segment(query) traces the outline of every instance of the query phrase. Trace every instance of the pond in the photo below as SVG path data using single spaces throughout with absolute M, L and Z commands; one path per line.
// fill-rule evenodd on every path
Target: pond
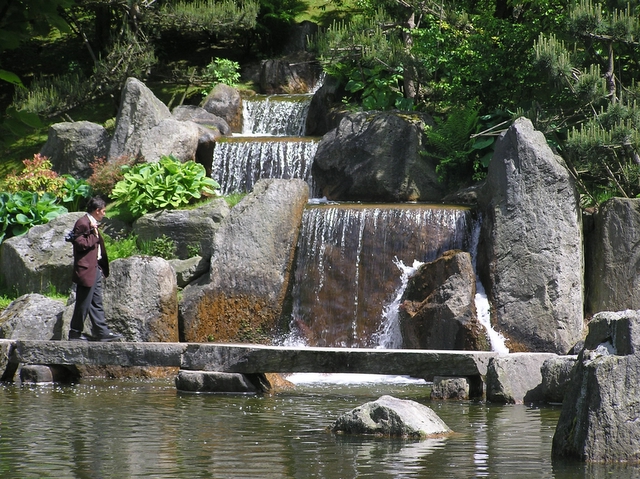
M 172 380 L 121 380 L 87 379 L 75 385 L 0 386 L 0 477 L 6 479 L 21 478 L 319 478 L 543 478 L 640 477 L 640 468 L 587 467 L 576 463 L 554 464 L 551 459 L 551 443 L 560 407 L 503 406 L 471 401 L 430 401 L 428 384 L 403 378 L 355 377 L 311 375 L 295 375 L 296 387 L 269 396 L 184 394 L 177 392 Z M 339 415 L 384 394 L 414 400 L 429 406 L 456 432 L 450 438 L 419 441 L 393 440 L 380 438 L 335 436 L 326 429 Z

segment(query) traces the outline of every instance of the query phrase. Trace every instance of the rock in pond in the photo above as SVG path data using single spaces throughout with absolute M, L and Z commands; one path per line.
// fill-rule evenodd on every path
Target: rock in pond
M 383 395 L 378 400 L 366 403 L 344 414 L 337 419 L 330 428 L 332 432 L 346 434 L 354 434 L 409 438 L 423 438 L 446 435 L 453 431 L 440 419 L 432 409 L 414 401 L 408 400 L 403 400 L 387 395 Z

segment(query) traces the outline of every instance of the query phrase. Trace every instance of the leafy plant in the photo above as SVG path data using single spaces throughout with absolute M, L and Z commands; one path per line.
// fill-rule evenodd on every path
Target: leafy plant
M 398 67 L 391 73 L 387 72 L 381 66 L 370 68 L 363 68 L 360 72 L 359 78 L 350 78 L 345 86 L 346 91 L 360 94 L 362 106 L 366 110 L 387 110 L 393 108 L 404 110 L 409 110 L 413 109 L 413 101 L 403 96 L 399 86 L 403 80 L 402 68 Z
M 90 165 L 92 169 L 92 175 L 86 180 L 96 194 L 108 197 L 116 184 L 124 178 L 123 167 L 133 165 L 141 162 L 141 159 L 129 157 L 125 155 L 114 159 L 111 161 L 107 162 L 106 158 L 96 158 Z
M 62 197 L 61 199 L 62 203 L 66 206 L 69 211 L 80 211 L 82 204 L 92 196 L 92 188 L 86 180 L 82 179 L 76 179 L 69 175 L 63 175 L 65 182 L 61 190 Z
M 204 68 L 203 79 L 211 83 L 210 87 L 203 90 L 202 94 L 206 96 L 217 83 L 222 83 L 231 86 L 235 86 L 240 80 L 240 67 L 239 63 L 228 59 L 220 58 L 215 58 Z
M 111 198 L 115 200 L 116 205 L 127 208 L 135 219 L 151 211 L 162 209 L 175 209 L 199 199 L 204 195 L 215 195 L 219 185 L 212 179 L 207 177 L 203 166 L 193 161 L 182 163 L 173 156 L 164 156 L 156 163 L 148 163 L 123 167 L 124 178 L 116 184 L 111 194 Z
M 492 156 L 496 135 L 495 128 L 504 125 L 507 121 L 497 122 L 503 119 L 506 114 L 502 112 L 497 112 L 491 115 L 479 116 L 479 109 L 473 101 L 464 106 L 453 110 L 447 118 L 434 127 L 426 128 L 427 144 L 430 148 L 426 154 L 438 160 L 436 168 L 440 181 L 451 187 L 457 187 L 462 186 L 471 179 L 477 181 L 483 179 Z
M 24 234 L 33 226 L 47 223 L 51 220 L 60 215 L 69 212 L 66 208 L 58 204 L 58 199 L 50 193 L 45 193 L 40 195 L 36 192 L 22 191 L 21 192 L 11 193 L 4 192 L 0 194 L 0 244 L 6 237 L 17 236 Z
M 140 253 L 137 244 L 137 237 L 134 235 L 130 235 L 126 237 L 115 240 L 105 233 L 101 233 L 109 256 L 110 261 L 117 259 L 127 258 Z
M 62 196 L 62 190 L 65 180 L 52 170 L 52 163 L 48 158 L 39 154 L 35 154 L 32 160 L 27 159 L 23 160 L 24 170 L 19 174 L 14 174 L 8 175 L 5 182 L 5 186 L 8 192 L 30 191 L 41 194 L 46 193 L 50 193 L 60 197 Z
M 150 241 L 142 242 L 138 242 L 138 246 L 142 254 L 147 254 L 147 255 L 160 257 L 168 260 L 176 258 L 176 246 L 174 240 L 163 234 L 163 235 Z

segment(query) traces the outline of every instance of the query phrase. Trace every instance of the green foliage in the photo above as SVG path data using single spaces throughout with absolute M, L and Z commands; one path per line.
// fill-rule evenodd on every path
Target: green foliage
M 478 106 L 473 102 L 469 102 L 466 106 L 453 109 L 444 121 L 438 121 L 437 127 L 426 127 L 428 150 L 426 154 L 438 160 L 436 171 L 441 182 L 452 188 L 463 186 L 471 180 L 477 181 L 484 178 L 492 156 L 496 135 L 496 128 L 503 126 L 506 114 L 502 112 L 496 112 L 491 115 L 480 116 Z
M 240 81 L 240 66 L 238 63 L 228 59 L 220 58 L 214 58 L 206 67 L 203 74 L 203 79 L 206 81 L 212 83 L 210 87 L 201 92 L 205 96 L 209 93 L 215 84 L 222 83 L 230 86 L 234 86 Z
M 24 234 L 33 226 L 41 224 L 45 224 L 61 214 L 69 212 L 65 207 L 58 204 L 58 199 L 52 193 L 46 193 L 40 194 L 36 192 L 26 191 L 11 193 L 4 192 L 0 193 L 0 244 L 6 237 L 17 236 Z
M 576 177 L 582 196 L 582 206 L 596 205 L 614 195 L 633 197 L 640 194 L 640 138 L 638 131 L 640 124 L 640 109 L 637 104 L 640 94 L 637 84 L 638 74 L 637 38 L 640 33 L 640 20 L 628 4 L 624 10 L 613 9 L 587 0 L 581 0 L 569 8 L 567 29 L 556 34 L 541 35 L 536 43 L 534 66 L 546 72 L 554 95 L 547 104 L 538 105 L 534 117 L 539 130 L 541 124 L 546 126 L 548 134 L 556 139 L 558 148 Z M 565 40 L 557 39 L 564 33 Z
M 236 192 L 225 196 L 224 198 L 229 207 L 233 208 L 236 204 L 237 204 L 245 197 L 247 193 L 240 192 Z
M 65 179 L 61 177 L 51 169 L 52 165 L 51 161 L 46 157 L 39 154 L 35 154 L 32 160 L 27 159 L 23 160 L 24 170 L 19 174 L 14 174 L 8 175 L 5 181 L 5 187 L 8 192 L 29 191 L 39 193 L 51 193 L 58 198 L 63 196 L 62 190 L 65 183 Z
M 116 204 L 127 208 L 135 219 L 151 211 L 162 209 L 172 209 L 181 207 L 201 198 L 205 195 L 215 195 L 219 185 L 212 179 L 207 177 L 203 166 L 192 161 L 182 163 L 173 156 L 164 156 L 156 163 L 148 163 L 123 167 L 124 178 L 116 184 L 111 193 L 111 198 L 115 200 Z
M 66 73 L 68 74 L 49 76 L 41 75 L 30 83 L 29 88 L 16 89 L 12 105 L 16 110 L 44 116 L 53 116 L 61 112 L 66 112 L 85 101 L 93 92 L 92 86 L 83 75 L 76 73 Z
M 101 233 L 105 244 L 105 248 L 107 249 L 110 261 L 131 257 L 140 253 L 137 243 L 137 237 L 134 235 L 130 235 L 126 237 L 118 239 L 114 239 L 105 233 Z
M 388 110 L 394 108 L 402 110 L 409 110 L 413 109 L 413 101 L 409 99 L 404 98 L 400 90 L 400 85 L 402 81 L 402 68 L 398 66 L 395 72 L 389 72 L 383 67 L 378 65 L 373 68 L 362 68 L 358 79 L 350 78 L 345 86 L 346 90 L 352 93 L 358 93 L 364 110 Z
M 147 255 L 160 257 L 167 260 L 176 259 L 176 246 L 174 241 L 170 238 L 163 234 L 163 235 L 153 240 L 144 242 L 138 241 L 138 247 L 141 253 Z
M 69 175 L 62 175 L 65 181 L 60 191 L 62 203 L 66 206 L 69 211 L 81 211 L 85 203 L 91 198 L 93 191 L 91 187 L 87 181 L 83 179 L 76 179 Z
M 210 34 L 227 35 L 240 31 L 253 29 L 256 25 L 256 20 L 260 7 L 259 2 L 251 0 L 236 2 L 228 0 L 197 0 L 193 1 L 164 2 L 156 15 L 152 16 L 148 21 L 152 23 L 155 28 L 180 30 L 184 32 L 197 30 L 204 31 Z
M 199 256 L 201 253 L 201 248 L 200 244 L 188 244 L 187 247 L 188 256 L 190 257 Z

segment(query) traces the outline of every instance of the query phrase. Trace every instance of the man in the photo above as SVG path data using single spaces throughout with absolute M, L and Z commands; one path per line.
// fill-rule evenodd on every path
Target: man
M 105 201 L 98 197 L 89 199 L 86 215 L 77 220 L 73 229 L 73 243 L 74 263 L 72 281 L 77 284 L 75 307 L 71 322 L 69 334 L 69 340 L 93 340 L 105 342 L 118 340 L 123 337 L 109 330 L 105 320 L 102 299 L 102 278 L 109 276 L 109 263 L 103 240 L 98 229 L 98 225 L 105 215 Z M 93 339 L 82 333 L 87 313 L 92 324 Z

